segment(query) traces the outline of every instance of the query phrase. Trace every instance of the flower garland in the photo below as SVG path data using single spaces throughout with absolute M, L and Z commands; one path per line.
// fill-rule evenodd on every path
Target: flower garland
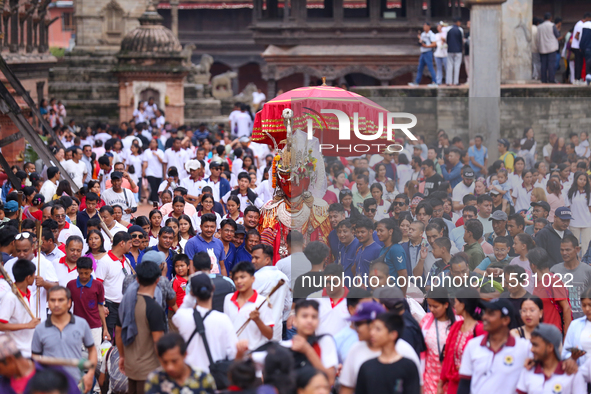
M 274 190 L 277 186 L 277 164 L 281 157 L 278 153 L 273 159 L 272 168 L 272 187 Z

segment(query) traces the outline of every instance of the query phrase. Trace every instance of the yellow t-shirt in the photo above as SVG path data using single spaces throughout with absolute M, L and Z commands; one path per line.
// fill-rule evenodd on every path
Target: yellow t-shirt
M 508 151 L 499 158 L 499 160 L 503 160 L 505 167 L 507 171 L 512 172 L 514 168 L 514 155 L 512 152 Z

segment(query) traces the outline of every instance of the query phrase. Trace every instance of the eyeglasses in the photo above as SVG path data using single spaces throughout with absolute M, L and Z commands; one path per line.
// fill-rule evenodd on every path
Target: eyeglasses
M 494 248 L 493 250 L 494 252 L 503 253 L 507 251 L 508 250 L 504 248 L 502 249 Z
M 401 207 L 407 204 L 404 202 L 393 202 L 392 204 L 393 206 L 397 206 Z
M 56 218 L 65 218 L 66 216 L 65 214 L 57 215 L 58 214 L 54 215 Z
M 15 240 L 26 239 L 32 238 L 32 234 L 28 232 L 22 232 L 24 233 L 20 233 L 15 236 Z
M 378 210 L 375 208 L 370 208 L 366 210 L 366 211 L 370 213 L 374 213 Z
M 144 235 L 142 234 L 132 234 L 131 237 L 133 239 L 138 239 L 136 238 L 143 239 L 144 237 Z

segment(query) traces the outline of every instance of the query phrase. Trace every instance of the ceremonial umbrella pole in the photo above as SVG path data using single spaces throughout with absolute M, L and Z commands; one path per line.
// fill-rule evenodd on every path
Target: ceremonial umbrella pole
M 22 203 L 24 194 L 23 191 L 18 191 L 17 197 L 18 209 L 18 214 L 17 218 L 18 222 L 18 229 L 19 233 L 21 232 L 22 216 Z

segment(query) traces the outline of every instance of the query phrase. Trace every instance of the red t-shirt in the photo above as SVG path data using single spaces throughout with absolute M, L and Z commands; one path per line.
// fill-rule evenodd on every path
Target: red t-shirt
M 175 275 L 172 282 L 172 287 L 176 294 L 176 300 L 177 306 L 181 306 L 184 299 L 186 293 L 187 279 L 185 279 L 181 277 Z
M 563 282 L 556 278 L 549 279 L 551 274 L 546 274 L 546 277 L 539 277 L 534 289 L 533 294 L 541 298 L 543 302 L 543 322 L 549 324 L 553 324 L 563 332 L 563 326 L 562 319 L 560 315 L 558 302 L 562 300 L 568 300 L 568 289 L 564 287 Z M 549 285 L 546 288 L 543 284 Z

